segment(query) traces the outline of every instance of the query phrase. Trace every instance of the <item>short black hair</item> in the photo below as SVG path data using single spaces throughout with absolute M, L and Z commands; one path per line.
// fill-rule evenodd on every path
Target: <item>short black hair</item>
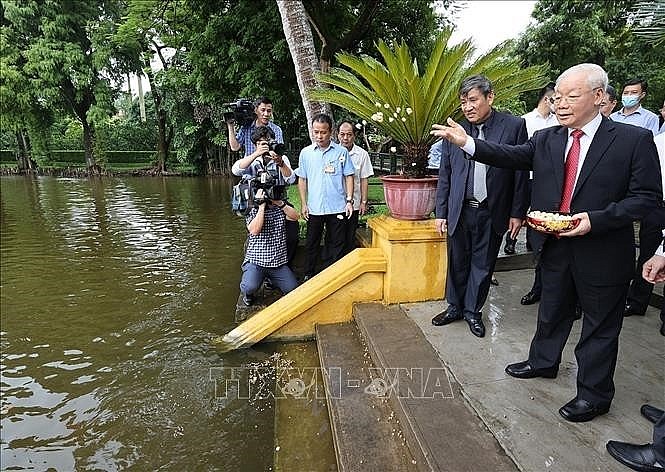
M 337 124 L 337 128 L 338 132 L 339 130 L 343 124 L 349 124 L 351 127 L 354 134 L 355 136 L 356 132 L 356 129 L 354 123 L 353 124 L 350 120 L 346 119 L 341 121 Z
M 606 92 L 608 95 L 610 100 L 613 101 L 617 101 L 617 96 L 616 91 L 614 87 L 608 84 L 606 88 Z
M 312 120 L 312 124 L 317 122 L 322 123 L 327 123 L 329 126 L 329 128 L 332 132 L 333 128 L 333 122 L 330 116 L 326 114 L 322 113 L 315 115 Z
M 646 93 L 648 87 L 647 82 L 645 79 L 639 78 L 631 78 L 624 83 L 623 88 L 627 86 L 636 85 L 640 85 L 642 92 Z
M 257 98 L 254 102 L 254 107 L 257 108 L 262 104 L 264 104 L 268 105 L 268 104 L 272 105 L 272 101 L 268 98 L 264 96 Z
M 541 103 L 540 102 L 545 95 L 549 92 L 554 92 L 555 87 L 555 83 L 553 82 L 549 82 L 548 84 L 539 91 L 538 99 L 538 103 Z
M 459 96 L 462 97 L 467 95 L 473 88 L 478 88 L 481 93 L 486 97 L 493 91 L 492 83 L 486 76 L 478 74 L 480 75 L 475 75 L 465 78 L 462 82 L 459 89 Z
M 251 139 L 252 143 L 256 144 L 259 140 L 264 139 L 269 141 L 275 138 L 275 133 L 270 127 L 266 126 L 259 126 L 254 129 L 251 135 Z

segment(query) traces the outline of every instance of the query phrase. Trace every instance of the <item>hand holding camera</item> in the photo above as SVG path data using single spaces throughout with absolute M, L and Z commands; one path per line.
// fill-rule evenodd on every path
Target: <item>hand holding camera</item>
M 254 203 L 259 206 L 266 204 L 268 200 L 266 196 L 265 190 L 263 188 L 259 188 L 256 192 L 254 198 Z

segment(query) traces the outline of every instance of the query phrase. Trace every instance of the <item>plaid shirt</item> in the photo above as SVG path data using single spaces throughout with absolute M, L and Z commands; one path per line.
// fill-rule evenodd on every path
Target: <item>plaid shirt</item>
M 273 205 L 267 204 L 264 215 L 264 223 L 262 228 L 258 235 L 249 234 L 245 254 L 244 262 L 250 262 L 260 267 L 275 268 L 287 263 L 286 234 L 285 225 L 286 217 L 283 211 L 279 208 Z M 258 208 L 254 207 L 250 212 L 246 218 L 247 226 L 257 214 Z
M 251 124 L 241 127 L 236 136 L 236 140 L 244 149 L 244 156 L 247 156 L 251 154 L 255 151 L 255 144 L 251 140 L 251 136 L 256 127 L 255 120 Z M 267 126 L 275 133 L 275 140 L 279 143 L 284 143 L 283 138 L 283 134 L 281 128 L 273 122 L 269 121 Z

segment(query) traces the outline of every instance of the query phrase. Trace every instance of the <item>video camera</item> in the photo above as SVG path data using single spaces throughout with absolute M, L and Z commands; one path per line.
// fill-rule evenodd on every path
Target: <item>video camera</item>
M 253 192 L 255 196 L 258 189 L 264 189 L 264 198 L 258 199 L 254 197 L 254 204 L 258 206 L 268 200 L 283 200 L 285 197 L 285 185 L 277 185 L 278 177 L 274 175 L 268 170 L 261 170 L 251 181 L 251 185 Z
M 223 114 L 225 122 L 234 121 L 238 123 L 241 127 L 249 124 L 257 118 L 254 112 L 254 105 L 251 100 L 243 98 L 238 98 L 234 102 L 224 103 L 223 106 L 231 109 Z

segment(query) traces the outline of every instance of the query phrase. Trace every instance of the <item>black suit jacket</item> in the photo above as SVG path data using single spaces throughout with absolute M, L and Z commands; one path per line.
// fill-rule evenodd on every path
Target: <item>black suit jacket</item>
M 487 202 L 492 220 L 492 228 L 498 234 L 503 234 L 507 230 L 510 217 L 524 218 L 528 207 L 528 172 L 497 167 L 489 167 L 486 174 L 487 192 Z M 464 200 L 467 180 L 473 162 L 466 158 L 465 153 L 458 147 L 445 140 L 441 143 L 442 148 L 435 211 L 436 217 L 446 219 L 449 233 L 453 234 L 458 224 Z M 483 132 L 487 141 L 510 144 L 523 144 L 527 138 L 526 122 L 521 118 L 494 110 L 485 124 Z M 471 124 L 464 119 L 461 124 L 467 132 L 471 135 Z
M 662 192 L 659 161 L 652 134 L 647 130 L 634 126 L 617 123 L 603 117 L 585 159 L 574 192 L 571 207 L 571 213 L 588 212 L 592 230 L 586 235 L 569 239 L 576 271 L 594 285 L 613 285 L 627 283 L 634 273 L 634 232 L 632 222 L 641 218 L 662 201 Z M 557 211 L 560 202 L 564 175 L 564 154 L 568 136 L 567 128 L 558 126 L 537 131 L 525 144 L 517 146 L 497 145 L 475 139 L 476 151 L 473 159 L 493 165 L 521 169 L 534 169 L 531 202 L 532 210 Z M 533 241 L 534 250 L 546 249 L 547 235 L 538 232 Z M 545 250 L 542 255 L 544 262 L 547 254 Z

